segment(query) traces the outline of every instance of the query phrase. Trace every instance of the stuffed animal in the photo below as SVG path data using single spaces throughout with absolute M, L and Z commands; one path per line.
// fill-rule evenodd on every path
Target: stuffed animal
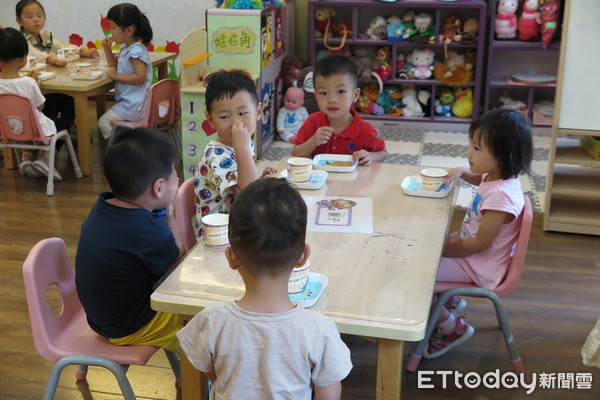
M 357 68 L 358 72 L 359 83 L 364 84 L 370 81 L 372 77 L 372 72 L 379 69 L 381 63 L 376 58 L 376 51 L 374 46 L 362 45 L 355 45 L 352 49 L 354 55 L 349 58 L 354 63 Z
M 378 98 L 377 103 L 383 107 L 385 113 L 393 117 L 398 117 L 402 115 L 403 111 L 404 105 L 402 101 L 402 91 L 394 87 L 390 87 L 383 90 L 382 94 Z
M 542 6 L 542 24 L 541 28 L 542 40 L 542 45 L 544 49 L 549 46 L 555 33 L 557 29 L 558 21 L 558 14 L 559 4 L 558 0 L 545 0 Z
M 444 54 L 447 59 L 447 47 L 451 42 L 460 40 L 459 32 L 461 25 L 461 21 L 459 15 L 452 15 L 444 20 L 444 25 L 442 28 L 438 37 L 439 41 L 444 44 Z
M 404 39 L 407 40 L 415 33 L 416 33 L 415 21 L 415 13 L 412 11 L 407 11 L 402 17 L 402 22 L 406 29 L 406 33 L 403 36 Z
M 380 66 L 375 72 L 383 80 L 388 79 L 392 72 L 392 69 L 389 63 L 391 47 L 389 46 L 383 46 L 377 50 L 376 55 L 376 59 L 380 61 Z
M 375 16 L 370 20 L 370 24 L 368 29 L 366 32 L 366 38 L 371 39 L 381 40 L 385 40 L 387 36 L 387 25 L 386 21 L 383 17 L 379 16 Z
M 418 91 L 417 98 L 418 102 L 421 104 L 423 111 L 423 116 L 427 116 L 426 117 L 430 116 L 431 106 L 431 94 L 430 90 L 429 90 L 422 89 Z
M 393 42 L 401 42 L 408 41 L 407 30 L 401 19 L 397 15 L 393 15 L 387 18 L 387 33 L 388 41 Z
M 517 36 L 516 32 L 517 28 L 517 21 L 516 14 L 519 4 L 518 0 L 499 0 L 498 3 L 497 13 L 495 23 L 495 27 L 496 37 L 499 39 L 513 39 Z
M 444 62 L 445 63 L 439 63 L 434 66 L 433 74 L 436 79 L 445 84 L 453 86 L 461 86 L 472 81 L 473 79 L 473 66 L 471 62 L 466 61 L 465 56 L 461 55 L 454 51 L 448 51 L 448 55 Z
M 407 117 L 419 117 L 423 116 L 422 108 L 417 98 L 417 93 L 415 87 L 411 85 L 402 85 L 402 101 L 405 106 L 403 110 L 403 115 Z
M 479 24 L 478 20 L 475 18 L 468 18 L 464 23 L 459 33 L 459 41 L 465 44 L 471 44 L 477 42 L 477 36 Z
M 518 21 L 518 35 L 519 39 L 525 41 L 532 40 L 534 41 L 538 39 L 540 31 L 541 17 L 539 10 L 540 4 L 539 0 L 525 0 L 523 3 L 522 13 Z
M 331 38 L 331 23 L 333 18 L 336 14 L 334 8 L 327 6 L 317 6 L 314 11 L 315 19 L 315 27 L 314 38 Z
M 442 116 L 447 117 L 452 117 L 452 104 L 454 100 L 454 95 L 450 89 L 443 89 L 440 93 L 437 100 L 435 102 L 435 113 Z
M 452 112 L 456 117 L 463 118 L 468 118 L 472 116 L 473 110 L 473 97 L 472 88 L 466 87 L 460 87 L 454 89 L 454 98 L 455 100 L 452 106 Z
M 396 76 L 400 79 L 409 79 L 409 74 L 413 67 L 412 63 L 407 61 L 409 57 L 402 53 L 398 53 L 397 55 L 396 72 Z
M 314 94 L 313 67 L 305 67 L 299 71 L 296 77 L 293 82 L 295 86 L 302 88 L 304 92 L 304 106 L 307 110 L 309 114 L 311 114 L 319 111 L 319 107 Z
M 411 70 L 412 76 L 416 79 L 428 79 L 432 76 L 434 57 L 435 55 L 432 49 L 415 49 L 412 53 L 410 61 L 411 61 L 413 65 L 413 69 Z
M 377 103 L 379 95 L 378 85 L 374 84 L 369 84 L 364 87 L 355 104 L 355 107 L 359 110 L 365 113 L 370 114 L 381 116 L 385 114 L 383 107 Z
M 420 13 L 415 17 L 414 22 L 416 31 L 410 36 L 410 42 L 415 43 L 435 43 L 435 27 L 433 23 L 432 24 L 433 19 L 431 15 L 423 13 Z
M 304 101 L 304 92 L 301 88 L 292 86 L 288 88 L 284 95 L 283 108 L 280 109 L 278 113 L 276 125 L 278 134 L 283 141 L 292 142 L 304 121 L 308 118 L 307 108 L 303 107 Z

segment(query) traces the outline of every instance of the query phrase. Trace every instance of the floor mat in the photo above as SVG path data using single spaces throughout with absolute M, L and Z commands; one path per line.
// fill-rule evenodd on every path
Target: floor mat
M 390 128 L 381 128 L 378 133 L 385 140 L 388 152 L 387 163 L 442 167 L 447 169 L 460 166 L 469 167 L 466 155 L 468 144 L 468 134 L 460 132 L 449 132 L 406 130 Z M 535 212 L 543 212 L 545 196 L 550 138 L 545 136 L 534 136 L 534 152 L 532 166 L 532 176 L 524 175 L 520 178 L 524 193 L 530 197 Z M 275 141 L 261 158 L 265 161 L 278 161 L 282 158 L 291 154 L 292 145 L 284 142 Z M 457 206 L 467 207 L 475 192 L 475 187 L 463 181 L 457 201 Z

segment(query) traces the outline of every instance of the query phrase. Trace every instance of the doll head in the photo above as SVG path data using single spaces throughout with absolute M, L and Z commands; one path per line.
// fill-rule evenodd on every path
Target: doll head
M 301 107 L 304 103 L 304 93 L 302 89 L 297 87 L 291 87 L 287 89 L 284 98 L 284 107 L 291 111 L 294 111 Z

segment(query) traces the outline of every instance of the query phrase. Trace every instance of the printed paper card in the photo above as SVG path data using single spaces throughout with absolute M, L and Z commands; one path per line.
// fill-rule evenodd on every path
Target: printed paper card
M 366 198 L 340 197 L 332 196 L 303 196 L 308 210 L 308 215 L 307 230 L 314 232 L 369 233 L 370 235 L 373 231 L 372 212 L 372 198 Z

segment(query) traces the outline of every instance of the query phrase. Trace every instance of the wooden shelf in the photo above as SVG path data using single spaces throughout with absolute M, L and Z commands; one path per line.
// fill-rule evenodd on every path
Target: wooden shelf
M 552 194 L 550 209 L 546 211 L 547 215 L 548 230 L 556 230 L 577 233 L 600 235 L 600 204 L 596 198 L 579 198 L 557 194 Z
M 543 47 L 541 42 L 533 42 L 511 41 L 493 40 L 492 43 L 493 48 L 497 49 L 518 50 L 539 50 L 556 51 L 560 50 L 560 42 L 552 42 L 545 50 Z
M 579 141 L 571 139 L 559 138 L 556 143 L 555 163 L 560 164 L 576 165 L 580 166 L 595 167 L 600 167 L 600 161 L 595 160 L 579 146 Z
M 559 166 L 555 166 L 554 173 L 552 191 L 553 194 L 559 194 L 569 196 L 581 197 L 600 198 L 600 169 Z

